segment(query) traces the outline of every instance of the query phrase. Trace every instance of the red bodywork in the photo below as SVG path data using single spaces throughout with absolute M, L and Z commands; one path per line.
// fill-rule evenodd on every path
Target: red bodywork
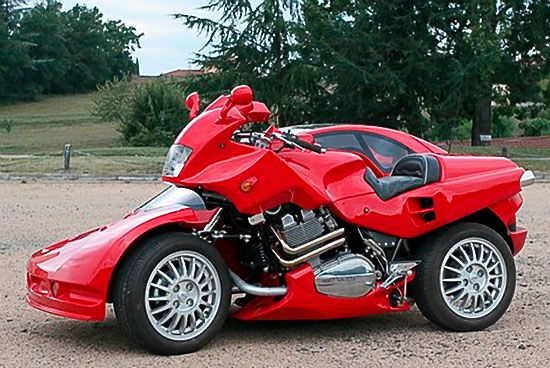
M 433 154 L 441 165 L 441 180 L 407 192 L 386 201 L 381 200 L 363 177 L 368 166 L 380 177 L 385 174 L 365 156 L 350 152 L 330 150 L 323 154 L 286 148 L 279 151 L 239 143 L 231 139 L 234 132 L 246 123 L 268 121 L 269 111 L 264 104 L 257 102 L 243 108 L 236 107 L 224 112 L 226 118 L 219 118 L 229 97 L 222 96 L 189 124 L 174 142 L 193 150 L 178 177 L 163 177 L 163 181 L 184 187 L 217 193 L 230 199 L 242 214 L 255 215 L 285 203 L 293 203 L 305 209 L 314 209 L 325 206 L 346 223 L 403 238 L 415 238 L 481 211 L 490 211 L 497 219 L 514 254 L 520 252 L 527 232 L 516 227 L 516 214 L 522 203 L 520 178 L 524 170 L 505 158 L 452 156 L 434 145 L 404 133 L 384 128 L 363 126 L 340 126 L 316 129 L 307 133 L 320 133 L 332 130 L 359 129 L 387 136 L 402 143 L 412 151 Z M 27 265 L 28 302 L 36 308 L 67 317 L 88 320 L 103 320 L 115 269 L 125 254 L 141 237 L 163 226 L 171 225 L 202 229 L 213 216 L 214 211 L 185 209 L 162 208 L 148 212 L 137 211 L 119 222 L 66 240 L 33 254 Z M 313 270 L 308 263 L 285 274 L 288 293 L 284 298 L 257 297 L 235 313 L 234 317 L 246 320 L 269 319 L 325 319 L 353 317 L 409 309 L 407 302 L 400 307 L 391 307 L 389 296 L 400 284 L 385 289 L 376 288 L 364 297 L 352 299 L 330 297 L 317 292 L 313 282 Z M 220 242 L 217 246 L 231 268 L 238 273 L 234 244 Z M 245 192 L 240 185 L 246 182 L 252 188 Z M 432 199 L 426 207 L 425 198 Z

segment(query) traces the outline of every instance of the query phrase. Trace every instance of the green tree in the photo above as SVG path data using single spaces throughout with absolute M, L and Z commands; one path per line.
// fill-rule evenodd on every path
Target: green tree
M 198 54 L 195 62 L 207 71 L 211 70 L 216 72 L 197 76 L 186 82 L 192 88 L 197 88 L 208 101 L 221 93 L 228 91 L 237 84 L 249 84 L 253 88 L 256 98 L 266 102 L 271 109 L 276 122 L 280 125 L 310 120 L 315 114 L 309 103 L 315 96 L 325 91 L 318 82 L 318 72 L 299 58 L 295 36 L 296 29 L 300 23 L 300 2 L 296 0 L 273 0 L 258 2 L 243 0 L 211 0 L 203 8 L 222 15 L 219 20 L 215 20 L 180 14 L 174 15 L 186 26 L 208 35 L 209 39 L 205 46 L 210 48 L 211 52 Z
M 301 122 L 366 122 L 406 129 L 419 135 L 436 132 L 450 138 L 462 131 L 461 120 L 472 120 L 472 144 L 483 144 L 479 136 L 491 134 L 493 85 L 506 84 L 510 88 L 509 102 L 533 101 L 537 102 L 548 96 L 541 93 L 538 81 L 548 75 L 550 52 L 550 3 L 546 0 L 431 0 L 427 1 L 343 0 L 264 1 L 255 6 L 249 1 L 212 0 L 203 7 L 223 14 L 219 21 L 184 15 L 176 15 L 188 27 L 197 29 L 209 35 L 209 54 L 198 54 L 196 62 L 207 70 L 217 71 L 195 79 L 196 88 L 210 95 L 239 83 L 248 83 L 255 89 L 257 97 L 267 101 L 281 124 Z
M 16 25 L 21 15 L 18 7 L 24 3 L 23 1 L 3 0 L 0 3 L 0 102 L 8 99 L 19 98 L 28 94 L 34 95 L 35 94 L 27 85 L 25 79 L 25 74 L 32 66 L 32 61 L 28 53 L 29 45 L 18 39 Z
M 302 47 L 301 53 L 307 60 L 323 70 L 320 74 L 324 76 L 323 84 L 331 93 L 330 98 L 321 101 L 316 110 L 320 112 L 317 118 L 334 122 L 370 123 L 398 128 L 405 128 L 414 133 L 421 134 L 425 127 L 425 116 L 434 105 L 441 83 L 435 79 L 443 63 L 442 56 L 436 53 L 437 41 L 429 28 L 430 2 L 412 2 L 407 0 L 385 1 L 327 1 L 305 0 L 303 29 L 298 35 L 298 42 Z
M 21 6 L 25 5 L 28 2 L 25 0 L 0 0 L 0 22 L 2 22 L 10 28 L 13 28 L 16 22 L 19 15 Z
M 54 0 L 50 0 L 36 5 L 30 9 L 22 9 L 18 7 L 25 2 L 14 0 L 4 0 L 0 5 L 0 102 L 11 99 L 28 99 L 35 98 L 41 93 L 69 93 L 93 90 L 99 85 L 114 78 L 137 73 L 138 67 L 131 54 L 139 45 L 141 35 L 136 32 L 135 28 L 127 26 L 119 21 L 104 21 L 103 16 L 97 8 L 90 9 L 84 6 L 77 5 L 68 11 L 64 12 L 60 3 Z
M 439 51 L 445 54 L 449 66 L 446 71 L 449 80 L 453 80 L 453 88 L 449 90 L 448 105 L 454 105 L 473 120 L 472 145 L 479 145 L 488 143 L 481 141 L 480 135 L 491 135 L 493 87 L 496 83 L 509 85 L 511 102 L 532 101 L 541 98 L 537 83 L 548 70 L 550 53 L 550 3 L 545 0 L 500 0 L 451 1 L 445 0 L 433 0 L 434 14 L 438 15 L 432 19 L 431 25 L 436 33 L 439 41 Z
M 66 39 L 67 29 L 65 23 L 64 15 L 61 10 L 61 4 L 57 2 L 51 1 L 44 4 L 39 4 L 29 10 L 21 20 L 18 31 L 19 38 L 32 46 L 28 48 L 29 56 L 33 61 L 33 68 L 27 72 L 26 78 L 29 84 L 32 84 L 43 93 L 61 93 L 65 92 L 67 88 L 66 81 L 66 75 L 70 67 L 72 57 L 66 43 Z
M 139 46 L 139 40 L 142 34 L 137 34 L 135 28 L 126 26 L 120 22 L 111 21 L 104 23 L 103 16 L 96 7 L 91 9 L 84 6 L 77 5 L 64 14 L 67 30 L 65 35 L 67 48 L 71 56 L 70 63 L 66 76 L 67 85 L 74 91 L 85 91 L 95 89 L 97 85 L 101 84 L 113 78 L 136 73 L 138 69 L 130 54 Z

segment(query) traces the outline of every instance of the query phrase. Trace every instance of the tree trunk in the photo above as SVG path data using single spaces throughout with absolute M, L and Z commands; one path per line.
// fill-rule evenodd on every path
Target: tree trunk
M 473 119 L 472 133 L 471 142 L 472 146 L 491 146 L 491 139 L 490 141 L 491 134 L 491 126 L 492 118 L 491 103 L 491 99 L 490 94 L 489 96 L 481 97 L 476 103 L 475 111 Z

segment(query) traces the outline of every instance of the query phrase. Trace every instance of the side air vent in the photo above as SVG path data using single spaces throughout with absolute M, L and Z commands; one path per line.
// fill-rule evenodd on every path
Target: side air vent
M 419 197 L 417 198 L 410 198 L 407 203 L 408 211 L 412 216 L 415 223 L 420 226 L 420 225 L 436 220 L 436 213 L 434 207 L 434 202 L 433 198 L 429 197 Z

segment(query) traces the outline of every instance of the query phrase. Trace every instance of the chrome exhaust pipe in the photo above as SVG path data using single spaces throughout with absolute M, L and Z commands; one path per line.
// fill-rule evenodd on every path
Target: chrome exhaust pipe
M 287 288 L 283 286 L 273 287 L 267 287 L 257 286 L 247 283 L 232 271 L 228 270 L 230 277 L 237 288 L 241 291 L 245 293 L 257 296 L 281 296 L 287 294 Z
M 272 232 L 273 231 L 277 239 L 281 245 L 284 252 L 290 255 L 294 255 L 302 253 L 311 249 L 321 244 L 340 236 L 342 236 L 345 230 L 342 228 L 322 236 L 304 244 L 294 248 L 287 244 L 276 230 L 272 228 Z
M 274 254 L 282 266 L 287 267 L 292 267 L 304 262 L 314 257 L 334 248 L 341 246 L 346 242 L 345 238 L 341 238 L 326 244 L 312 251 L 297 258 L 290 260 L 286 260 L 281 257 L 274 249 L 272 249 Z

